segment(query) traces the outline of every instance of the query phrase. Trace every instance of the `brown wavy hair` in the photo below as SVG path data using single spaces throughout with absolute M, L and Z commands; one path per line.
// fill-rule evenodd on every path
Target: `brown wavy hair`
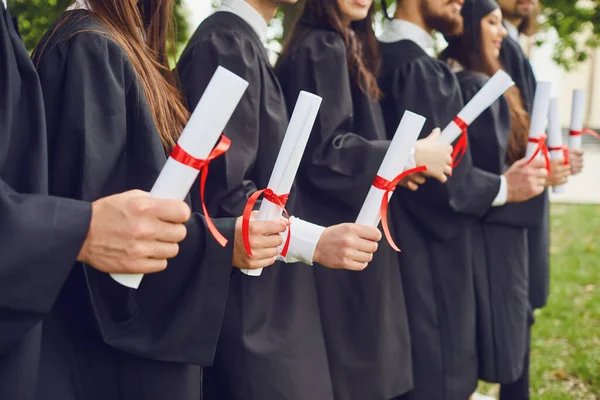
M 365 19 L 352 22 L 349 29 L 342 23 L 342 13 L 336 0 L 306 0 L 302 9 L 299 14 L 285 43 L 276 68 L 279 66 L 291 49 L 299 43 L 309 31 L 316 29 L 322 29 L 336 32 L 341 35 L 345 42 L 347 53 L 347 64 L 351 77 L 362 91 L 373 99 L 380 100 L 382 93 L 377 82 L 377 78 L 380 68 L 380 62 L 379 45 L 372 27 L 375 10 L 375 1 L 371 6 Z
M 91 10 L 91 14 L 105 26 L 107 32 L 99 32 L 115 42 L 121 47 L 132 64 L 165 150 L 168 152 L 175 144 L 189 118 L 189 113 L 185 106 L 180 92 L 176 86 L 174 78 L 168 64 L 167 42 L 174 39 L 175 32 L 173 11 L 175 0 L 140 0 L 138 5 L 135 0 L 86 0 Z M 65 14 L 52 34 L 69 19 L 70 14 Z
M 506 162 L 509 166 L 516 161 L 525 157 L 530 123 L 530 116 L 526 109 L 523 97 L 521 92 L 517 86 L 513 86 L 503 93 L 509 107 L 511 119 L 511 132 L 507 149 Z M 465 70 L 471 70 L 481 72 L 490 77 L 494 75 L 499 69 L 505 69 L 498 58 L 492 57 L 485 57 L 483 51 L 476 51 L 469 32 L 466 32 L 459 37 L 452 39 L 449 46 L 440 54 L 439 58 L 449 63 L 453 60 L 457 61 L 463 66 Z

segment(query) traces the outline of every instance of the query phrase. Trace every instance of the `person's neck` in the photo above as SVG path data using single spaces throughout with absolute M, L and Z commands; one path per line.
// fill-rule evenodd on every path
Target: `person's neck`
M 429 27 L 426 23 L 423 15 L 420 11 L 417 2 L 403 2 L 400 4 L 398 4 L 397 8 L 394 14 L 394 18 L 404 20 L 412 23 L 422 28 L 427 32 L 431 34 L 433 33 L 433 28 Z
M 517 17 L 513 17 L 505 14 L 504 19 L 518 29 L 521 24 L 522 24 L 523 20 L 523 18 Z
M 254 8 L 265 20 L 268 25 L 274 17 L 276 13 L 278 6 L 275 1 L 269 0 L 245 0 L 248 4 Z

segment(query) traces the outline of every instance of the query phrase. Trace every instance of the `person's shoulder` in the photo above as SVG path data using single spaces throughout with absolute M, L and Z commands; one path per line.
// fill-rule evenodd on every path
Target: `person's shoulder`
M 38 60 L 58 52 L 63 57 L 67 57 L 73 55 L 82 56 L 97 57 L 106 61 L 115 57 L 123 59 L 124 54 L 122 49 L 115 40 L 111 38 L 107 28 L 88 11 L 84 10 L 66 11 L 53 26 L 49 30 L 40 41 L 36 47 L 33 57 Z
M 482 73 L 474 71 L 468 70 L 463 70 L 456 73 L 457 78 L 459 82 L 463 88 L 467 88 L 473 90 L 479 90 L 489 81 L 490 77 Z
M 181 56 L 180 63 L 185 63 L 197 52 L 201 52 L 203 57 L 208 56 L 231 57 L 246 60 L 248 64 L 255 63 L 258 54 L 262 51 L 262 44 L 256 34 L 246 22 L 235 14 L 227 12 L 216 12 L 204 20 L 195 31 Z M 207 50 L 212 54 L 204 54 Z
M 305 32 L 302 38 L 300 38 L 294 49 L 291 49 L 292 53 L 292 57 L 308 58 L 316 62 L 321 61 L 336 59 L 346 60 L 346 47 L 344 39 L 341 34 L 334 31 L 322 29 L 312 29 Z

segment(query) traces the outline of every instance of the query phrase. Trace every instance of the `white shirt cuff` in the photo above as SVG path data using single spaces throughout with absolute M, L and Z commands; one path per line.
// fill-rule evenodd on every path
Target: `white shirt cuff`
M 406 165 L 404 169 L 404 171 L 415 168 L 417 167 L 416 163 L 415 154 L 415 147 L 413 147 L 410 152 L 410 154 Z
M 292 234 L 288 252 L 285 258 L 280 255 L 278 259 L 287 263 L 295 263 L 300 262 L 309 265 L 313 265 L 313 258 L 315 250 L 322 234 L 326 228 L 303 220 L 295 217 L 290 217 L 290 224 Z M 289 227 L 285 232 L 281 233 L 285 243 L 289 231 Z M 284 248 L 282 244 L 280 251 Z
M 500 177 L 500 187 L 497 195 L 492 204 L 493 207 L 497 207 L 505 205 L 507 201 L 508 191 L 506 177 L 502 175 Z

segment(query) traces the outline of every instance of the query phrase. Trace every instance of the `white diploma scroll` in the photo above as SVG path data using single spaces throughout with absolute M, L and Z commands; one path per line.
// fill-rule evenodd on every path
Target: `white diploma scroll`
M 509 75 L 501 69 L 495 74 L 487 82 L 459 113 L 458 117 L 464 121 L 468 126 L 482 113 L 504 94 L 505 91 L 515 84 Z M 439 139 L 442 143 L 451 144 L 461 135 L 462 131 L 460 127 L 452 121 L 443 130 Z
M 578 89 L 573 91 L 573 98 L 570 131 L 580 132 L 583 130 L 584 124 L 586 101 L 586 89 Z M 573 149 L 581 149 L 582 145 L 582 135 L 569 135 L 569 147 Z
M 411 151 L 413 149 L 426 120 L 427 119 L 422 116 L 409 111 L 405 111 L 380 167 L 378 173 L 379 176 L 389 181 L 392 181 L 403 172 L 408 163 Z M 380 211 L 383 198 L 386 192 L 384 190 L 371 186 L 364 203 L 355 223 L 359 224 L 376 227 L 378 226 L 381 218 Z
M 534 98 L 533 109 L 531 115 L 531 120 L 529 134 L 529 139 L 539 139 L 540 135 L 544 133 L 548 116 L 548 113 L 551 96 L 551 90 L 552 84 L 548 81 L 538 81 Z M 526 154 L 526 158 L 531 158 L 538 148 L 538 144 L 536 143 L 528 142 Z
M 281 147 L 267 187 L 277 195 L 289 194 L 294 181 L 321 104 L 323 98 L 307 92 L 301 91 L 293 112 Z M 263 198 L 256 220 L 260 221 L 277 220 L 280 218 L 283 211 L 279 206 L 272 203 Z M 263 269 L 256 269 L 254 270 L 242 270 L 243 273 L 250 276 L 260 276 Z
M 199 102 L 191 116 L 178 141 L 178 145 L 186 152 L 197 159 L 206 159 L 212 151 L 248 86 L 248 82 L 222 67 L 218 67 Z M 166 199 L 184 200 L 200 172 L 169 157 L 150 193 L 152 197 Z M 119 283 L 130 288 L 137 289 L 143 279 L 143 274 L 111 274 L 112 278 Z
M 560 124 L 560 118 L 559 101 L 557 97 L 554 97 L 550 100 L 548 118 L 548 133 L 547 144 L 550 150 L 550 158 L 554 160 L 564 158 L 563 141 L 562 132 Z M 564 185 L 553 186 L 553 193 L 564 193 Z

